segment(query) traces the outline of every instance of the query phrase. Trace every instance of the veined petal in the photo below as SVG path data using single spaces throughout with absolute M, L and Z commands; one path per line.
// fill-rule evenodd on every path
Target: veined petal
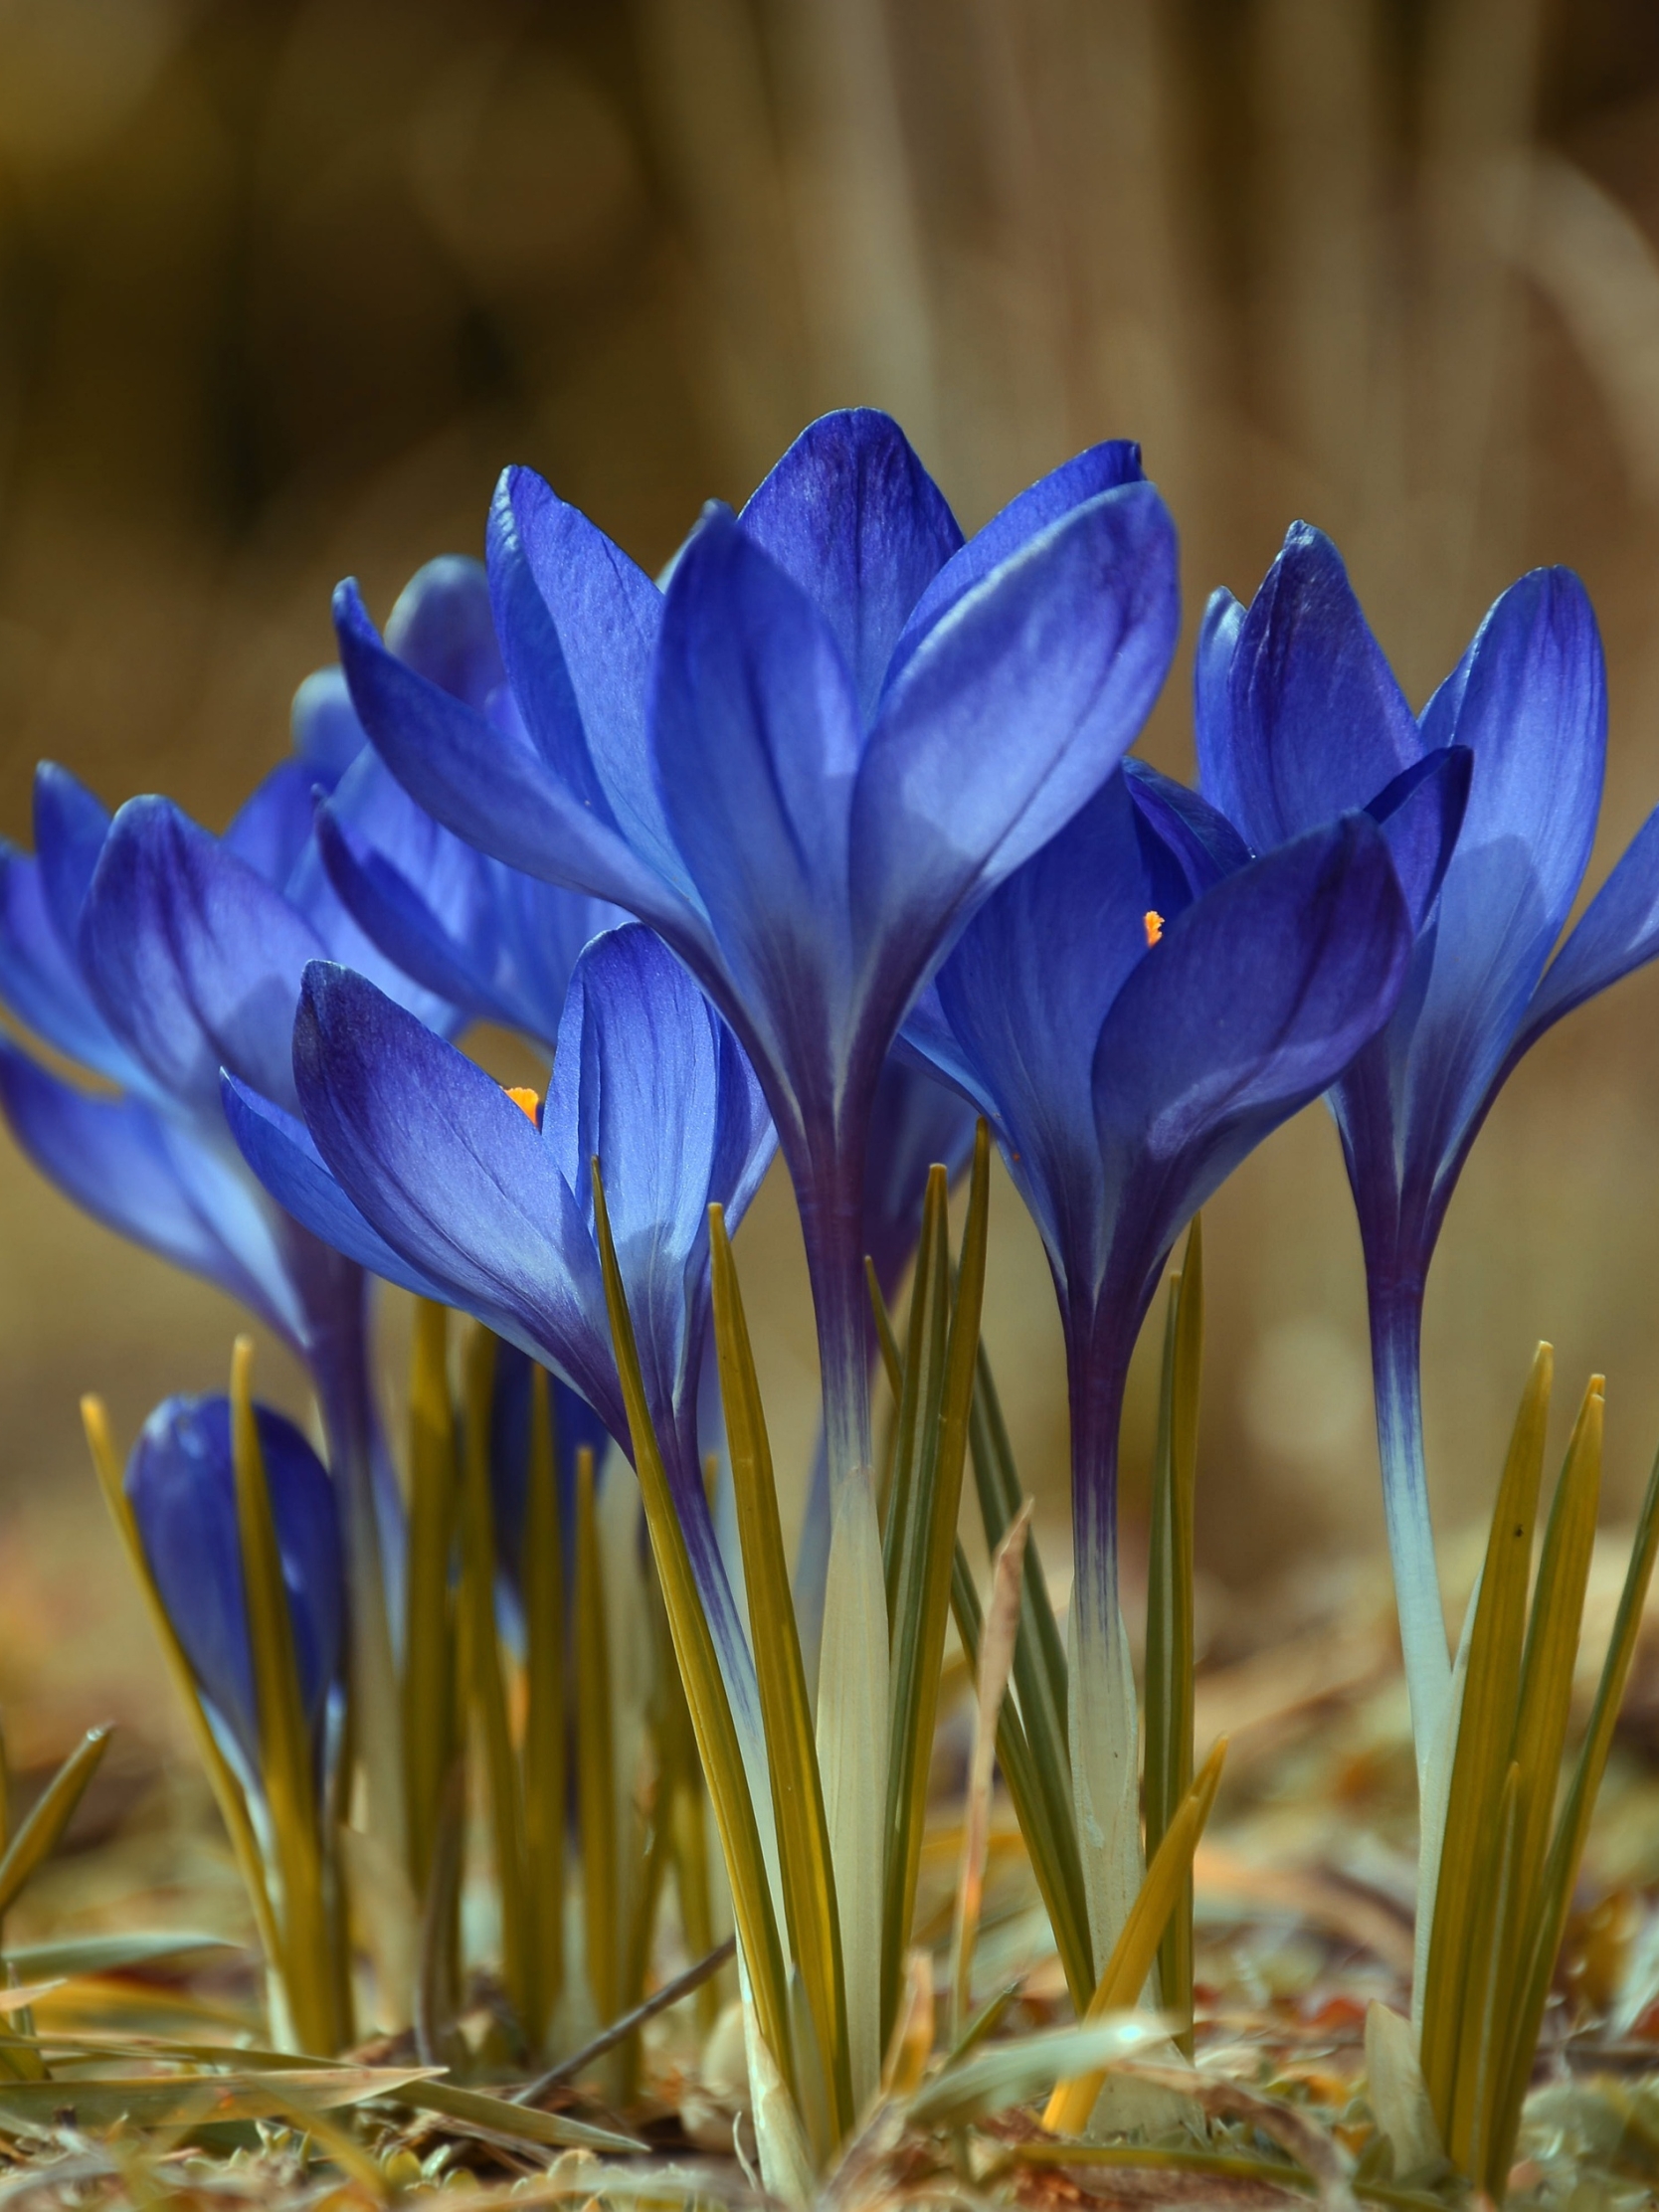
M 417 1295 L 443 1304 L 450 1296 L 446 1287 L 414 1266 L 382 1238 L 348 1197 L 317 1150 L 306 1125 L 227 1074 L 222 1079 L 225 1117 L 242 1155 L 267 1192 L 299 1225 L 345 1257 Z
M 285 1271 L 275 1225 L 261 1194 L 236 1168 L 139 1100 L 91 1096 L 54 1076 L 6 1039 L 0 1039 L 0 1105 L 17 1142 L 37 1168 L 82 1209 L 129 1240 L 224 1289 L 296 1345 L 303 1336 L 303 1318 Z
M 505 678 L 505 669 L 494 630 L 488 580 L 481 562 L 453 554 L 428 561 L 404 587 L 386 624 L 385 642 L 389 650 L 447 693 L 482 711 Z
M 1465 816 L 1474 758 L 1466 746 L 1448 746 L 1425 755 L 1395 778 L 1364 811 L 1382 829 L 1415 931 L 1423 929 L 1450 863 Z
M 1160 844 L 1181 867 L 1191 895 L 1197 896 L 1250 860 L 1251 854 L 1228 818 L 1199 795 L 1130 755 L 1123 761 L 1123 775 L 1137 812 L 1155 834 Z
M 1405 1096 L 1407 1178 L 1432 1181 L 1451 1160 L 1508 1052 L 1581 879 L 1591 844 L 1601 786 L 1605 744 L 1605 683 L 1599 637 L 1583 587 L 1566 570 L 1543 570 L 1525 577 L 1495 603 L 1458 669 L 1436 693 L 1422 720 L 1427 742 L 1467 744 L 1475 755 L 1470 793 L 1456 848 L 1440 889 L 1432 964 L 1411 1037 Z
M 311 835 L 315 793 L 327 788 L 330 779 L 308 761 L 294 757 L 280 763 L 260 784 L 238 812 L 224 834 L 223 846 L 279 891 L 284 889 L 297 859 Z
M 568 787 L 508 713 L 484 715 L 457 700 L 390 653 L 376 636 L 352 582 L 335 593 L 335 622 L 354 703 L 381 757 L 418 804 L 468 842 L 528 872 L 609 898 L 668 927 L 683 918 L 676 898 L 630 845 L 611 816 Z
M 847 817 L 862 736 L 847 671 L 832 638 L 809 599 L 725 513 L 707 518 L 677 567 L 666 601 L 653 715 L 653 745 L 667 819 L 709 922 L 733 994 L 753 1022 L 770 1029 L 775 1057 L 787 1066 L 820 1056 L 843 1019 L 850 989 L 850 954 L 846 936 Z
M 617 826 L 630 847 L 683 894 L 687 886 L 652 777 L 647 728 L 652 665 L 663 615 L 662 596 L 648 577 L 578 509 L 561 500 L 535 471 L 516 466 L 503 472 L 491 507 L 487 552 L 495 618 L 510 681 L 530 737 L 575 800 Z
M 1109 441 L 1082 452 L 1022 491 L 950 556 L 916 604 L 893 652 L 886 680 L 893 683 L 922 642 L 962 598 L 1040 533 L 1080 505 L 1106 492 L 1144 479 L 1139 444 L 1129 441 Z
M 628 1433 L 612 1359 L 598 1256 L 578 1202 L 529 1117 L 484 1072 L 353 972 L 318 962 L 306 971 L 293 1037 L 294 1075 L 306 1122 L 320 1155 L 366 1219 L 395 1251 L 460 1305 L 532 1355 L 557 1366 L 624 1440 Z
M 1512 1065 L 1556 1020 L 1659 954 L 1659 813 L 1657 809 L 1646 821 L 1560 949 L 1535 991 L 1508 1056 Z
M 1226 717 L 1205 707 L 1199 717 L 1200 770 L 1206 795 L 1229 814 L 1248 844 L 1258 853 L 1368 803 L 1429 746 L 1448 744 L 1451 734 L 1424 739 L 1356 599 L 1339 553 L 1324 533 L 1296 522 L 1238 629 L 1230 658 Z M 1221 653 L 1230 620 L 1224 609 L 1215 611 L 1215 633 L 1200 649 L 1200 675 L 1206 683 L 1209 659 Z
M 1162 957 L 1162 945 L 1148 949 L 1152 930 L 1168 931 L 1193 900 L 1183 866 L 1164 846 L 1134 803 L 1126 777 L 1115 774 L 1068 825 L 986 902 L 939 973 L 935 989 L 956 1056 L 989 1106 L 1012 1173 L 1033 1212 L 1057 1273 L 1071 1284 L 1095 1278 L 1105 1211 L 1097 1151 L 1093 1094 L 1094 1048 L 1109 1009 L 1143 960 Z M 925 1027 L 911 1024 L 905 1033 L 925 1052 L 930 1046 Z
M 71 947 L 65 943 L 48 906 L 40 865 L 35 857 L 0 843 L 0 999 L 17 1018 L 50 1046 L 112 1081 L 151 1096 L 156 1089 L 148 1073 L 114 1037 L 88 989 Z
M 102 1013 L 122 1041 L 175 1097 L 217 1111 L 219 1068 L 224 1065 L 280 1104 L 294 1100 L 287 1048 L 300 973 L 324 949 L 312 928 L 282 895 L 164 799 L 130 800 L 115 818 L 83 912 L 81 959 Z
M 934 628 L 887 694 L 859 770 L 853 808 L 853 909 L 860 942 L 897 1018 L 938 952 L 986 893 L 1052 837 L 1108 777 L 1139 730 L 1167 671 L 1179 618 L 1175 536 L 1167 512 L 1151 485 L 1131 484 L 1077 506 L 999 567 Z
M 871 722 L 895 646 L 917 603 L 962 543 L 962 534 L 941 492 L 890 416 L 860 407 L 826 415 L 803 432 L 753 494 L 739 517 L 741 527 L 811 599 L 830 631 L 851 673 L 861 720 Z
M 37 855 L 47 907 L 66 946 L 75 946 L 83 906 L 112 819 L 99 800 L 68 770 L 52 762 L 41 762 L 36 769 L 33 791 L 33 814 Z
M 1235 773 L 1230 684 L 1232 662 L 1246 611 L 1227 589 L 1216 588 L 1205 605 L 1195 656 L 1195 727 L 1199 786 L 1206 800 L 1236 826 L 1245 810 Z
M 1329 1086 L 1387 1017 L 1405 976 L 1412 940 L 1410 922 L 1383 838 L 1370 819 L 1357 814 L 1289 842 L 1226 879 L 1180 917 L 1124 984 L 1100 1031 L 1093 1067 L 1094 1116 L 1106 1184 L 1116 1195 L 1110 1270 L 1128 1296 L 1140 1295 L 1186 1220 L 1271 1129 Z
M 149 1415 L 129 1457 L 124 1483 L 156 1588 L 198 1683 L 234 1736 L 253 1776 L 261 1774 L 259 1725 L 235 1490 L 229 1401 L 217 1397 L 168 1399 Z M 254 1408 L 289 1613 L 300 1698 L 314 1748 L 319 1751 L 328 1693 L 340 1675 L 344 1650 L 344 1568 L 333 1485 L 312 1448 L 290 1421 L 265 1405 Z

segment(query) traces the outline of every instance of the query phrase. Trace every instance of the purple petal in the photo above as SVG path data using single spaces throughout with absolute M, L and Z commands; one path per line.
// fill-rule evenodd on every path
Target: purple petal
M 1099 1034 L 1093 1070 L 1094 1116 L 1104 1173 L 1117 1195 L 1111 1272 L 1128 1289 L 1143 1290 L 1187 1219 L 1265 1134 L 1330 1085 L 1389 1014 L 1405 975 L 1411 947 L 1410 923 L 1382 835 L 1365 816 L 1352 815 L 1281 847 L 1234 874 L 1176 919 L 1122 989 Z
M 82 963 L 104 1016 L 123 1042 L 173 1096 L 217 1113 L 221 1065 L 280 1104 L 293 1101 L 288 1045 L 300 974 L 322 948 L 316 933 L 280 893 L 164 799 L 142 798 L 127 802 L 115 819 L 82 916 Z
M 1657 809 L 1645 822 L 1561 948 L 1534 993 L 1508 1058 L 1512 1065 L 1553 1022 L 1659 954 L 1659 813 Z
M 1577 889 L 1589 852 L 1600 794 L 1605 744 L 1605 674 L 1594 618 L 1580 584 L 1566 570 L 1535 571 L 1502 596 L 1484 622 L 1459 668 L 1429 703 L 1422 726 L 1430 744 L 1467 744 L 1475 754 L 1469 798 L 1455 851 L 1440 890 L 1428 970 L 1409 1042 L 1404 1117 L 1408 1174 L 1432 1180 L 1455 1154 L 1511 1046 Z
M 227 1123 L 242 1155 L 267 1192 L 299 1225 L 337 1252 L 388 1281 L 437 1303 L 447 1302 L 447 1290 L 392 1249 L 354 1205 L 322 1158 L 303 1123 L 227 1074 L 223 1079 L 223 1101 Z
M 1245 808 L 1235 777 L 1230 684 L 1232 662 L 1246 612 L 1230 592 L 1220 587 L 1211 593 L 1204 611 L 1195 657 L 1195 729 L 1199 785 L 1206 800 L 1236 826 Z
M 1167 512 L 1150 485 L 1133 484 L 1082 503 L 994 571 L 927 637 L 887 695 L 861 764 L 853 806 L 853 907 L 858 934 L 897 1018 L 939 949 L 992 888 L 1052 837 L 1111 774 L 1147 714 L 1166 673 L 1179 620 L 1175 537 Z
M 683 888 L 682 871 L 665 827 L 651 772 L 647 727 L 652 665 L 663 615 L 661 594 L 625 553 L 530 469 L 505 470 L 492 503 L 488 534 L 489 573 L 496 620 L 511 683 L 531 739 L 576 802 L 617 826 L 628 844 L 665 878 Z
M 314 781 L 331 789 L 359 755 L 368 740 L 350 696 L 343 670 L 336 665 L 317 670 L 303 679 L 295 693 L 290 714 L 291 748 L 301 763 L 311 770 Z
M 624 1440 L 628 1433 L 617 1386 L 597 1253 L 579 1205 L 532 1122 L 489 1076 L 354 973 L 319 963 L 307 970 L 293 1036 L 294 1073 L 305 1119 L 318 1152 L 354 1203 L 394 1251 L 459 1304 L 527 1352 L 556 1366 Z
M 494 630 L 488 580 L 482 563 L 460 556 L 443 556 L 426 563 L 409 582 L 396 603 L 386 626 L 386 647 L 442 690 L 481 711 L 506 677 Z
M 1365 812 L 1382 829 L 1415 930 L 1420 931 L 1432 909 L 1456 847 L 1467 805 L 1474 757 L 1465 746 L 1450 746 L 1424 755 L 1368 805 Z
M 826 625 L 800 588 L 724 513 L 706 519 L 676 570 L 666 601 L 652 732 L 664 807 L 721 955 L 721 968 L 736 1001 L 768 1036 L 775 1059 L 797 1073 L 823 1057 L 844 1014 L 851 986 L 847 926 L 847 818 L 861 735 L 846 669 Z
M 1029 541 L 1081 505 L 1107 491 L 1144 480 L 1139 445 L 1129 441 L 1110 441 L 1084 451 L 1018 494 L 949 559 L 917 602 L 893 652 L 887 682 L 894 682 L 920 645 L 962 599 L 996 569 L 1018 553 Z
M 34 857 L 0 844 L 0 997 L 18 1020 L 58 1051 L 117 1083 L 153 1095 L 156 1089 L 149 1075 L 116 1040 L 90 993 L 70 946 L 64 941 L 49 909 L 40 865 Z
M 51 1075 L 9 1041 L 0 1038 L 0 1106 L 19 1145 L 38 1169 L 80 1207 L 117 1233 L 225 1290 L 297 1345 L 305 1324 L 286 1273 L 272 1208 L 241 1169 L 139 1101 L 92 1096 Z
M 312 763 L 299 758 L 282 762 L 263 780 L 237 814 L 222 838 L 224 849 L 239 858 L 277 890 L 283 890 L 311 834 L 315 794 L 325 783 Z
M 418 804 L 457 834 L 511 865 L 616 901 L 655 921 L 660 914 L 670 926 L 680 917 L 677 902 L 620 832 L 608 810 L 590 805 L 586 784 L 569 788 L 508 714 L 494 711 L 489 718 L 452 697 L 389 652 L 376 636 L 353 583 L 335 593 L 335 623 L 353 700 L 381 757 Z
M 1190 895 L 1197 896 L 1247 862 L 1251 854 L 1229 820 L 1202 797 L 1131 756 L 1123 762 L 1123 773 L 1136 810 L 1183 872 Z
M 52 762 L 41 762 L 34 776 L 33 805 L 36 850 L 47 908 L 64 943 L 71 948 L 76 944 L 83 905 L 111 823 L 109 813 L 92 793 L 67 770 Z
M 158 1592 L 198 1683 L 237 1741 L 252 1777 L 263 1769 L 233 1466 L 229 1401 L 216 1397 L 167 1399 L 145 1421 L 128 1463 L 123 1482 Z M 344 1567 L 333 1486 L 308 1442 L 292 1423 L 267 1406 L 254 1408 L 287 1601 L 301 1702 L 315 1754 L 320 1756 L 327 1698 L 341 1671 L 344 1651 Z
M 826 415 L 803 432 L 754 493 L 740 515 L 741 527 L 806 594 L 825 621 L 851 672 L 861 720 L 871 722 L 895 646 L 917 603 L 962 543 L 962 534 L 943 496 L 892 418 L 870 409 L 853 409 Z
M 1206 795 L 1229 815 L 1249 845 L 1259 852 L 1369 802 L 1428 748 L 1450 743 L 1450 734 L 1420 739 L 1414 718 L 1365 619 L 1336 548 L 1323 533 L 1297 522 L 1239 627 L 1231 655 L 1225 719 L 1204 699 L 1199 712 L 1200 775 Z M 1231 618 L 1213 607 L 1199 658 L 1200 681 L 1207 692 L 1210 658 L 1220 658 Z

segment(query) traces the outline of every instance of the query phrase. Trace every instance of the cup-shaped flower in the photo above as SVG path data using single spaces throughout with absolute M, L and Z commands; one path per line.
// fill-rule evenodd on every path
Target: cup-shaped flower
M 1133 1867 L 1114 1864 L 1112 1792 L 1097 1766 L 1109 1687 L 1120 1674 L 1115 1510 L 1119 1419 L 1131 1350 L 1169 1253 L 1188 1219 L 1256 1143 L 1329 1084 L 1392 1011 L 1410 954 L 1410 922 L 1382 831 L 1364 816 L 1352 815 L 1254 861 L 1187 795 L 1138 769 L 1115 776 L 1054 839 L 986 903 L 921 1001 L 905 1034 L 984 1111 L 1043 1238 L 1058 1295 L 1067 1353 L 1075 1535 L 1073 1739 L 1080 1835 L 1085 1840 L 1096 1945 L 1109 1944 L 1133 1885 Z
M 427 811 L 501 860 L 622 904 L 656 928 L 696 973 L 740 1036 L 763 1084 L 797 1188 L 818 1306 L 833 1465 L 840 1474 L 867 1464 L 860 1187 L 875 1085 L 906 1005 L 978 900 L 1059 828 L 1117 762 L 1164 679 L 1178 622 L 1173 529 L 1131 447 L 1097 448 L 1028 491 L 968 544 L 896 426 L 880 415 L 852 411 L 813 425 L 736 517 L 713 508 L 677 560 L 665 594 L 529 470 L 508 470 L 491 513 L 488 553 L 496 623 L 512 691 L 481 713 L 426 683 L 378 643 L 353 585 L 336 595 L 343 665 L 376 748 Z
M 232 1118 L 255 1166 L 287 1203 L 393 1279 L 468 1312 L 568 1382 L 626 1450 L 632 1443 L 612 1344 L 595 1230 L 593 1161 L 599 1160 L 655 1426 L 739 1721 L 760 1738 L 751 1660 L 715 1539 L 697 1453 L 696 1386 L 710 1306 L 707 1206 L 719 1201 L 735 1226 L 762 1177 L 776 1144 L 762 1096 L 734 1035 L 685 970 L 650 931 L 634 924 L 599 937 L 577 961 L 559 1030 L 550 1086 L 537 1118 L 461 1053 L 354 972 L 319 962 L 307 970 L 293 1039 L 294 1077 L 306 1124 L 302 1130 L 245 1090 L 231 1095 Z
M 230 1401 L 218 1396 L 168 1398 L 149 1415 L 131 1452 L 123 1481 L 150 1573 L 203 1698 L 247 1781 L 259 1788 L 261 1772 L 260 1727 L 233 1464 Z M 286 1597 L 301 1707 L 318 1770 L 322 1761 L 330 1696 L 340 1680 L 346 1636 L 344 1572 L 333 1486 L 311 1446 L 290 1420 L 258 1403 L 254 1411 Z
M 1659 953 L 1659 812 L 1650 817 L 1569 935 L 1557 947 L 1590 854 L 1602 787 L 1606 716 L 1603 660 L 1594 616 L 1579 581 L 1563 568 L 1530 572 L 1494 603 L 1457 667 L 1414 716 L 1377 645 L 1330 540 L 1297 524 L 1248 611 L 1218 592 L 1207 610 L 1198 668 L 1198 734 L 1202 789 L 1258 851 L 1359 806 L 1379 817 L 1397 856 L 1417 931 L 1411 973 L 1395 1014 L 1331 1093 L 1361 1225 L 1368 1281 L 1384 1496 L 1419 1758 L 1436 1737 L 1451 1684 L 1423 1469 L 1419 1349 L 1424 1279 L 1461 1167 L 1504 1081 L 1530 1045 L 1565 1013 Z

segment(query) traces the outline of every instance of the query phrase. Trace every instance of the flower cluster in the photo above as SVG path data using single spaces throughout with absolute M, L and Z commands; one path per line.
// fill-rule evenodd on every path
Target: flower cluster
M 1460 1167 L 1509 1069 L 1553 1020 L 1659 950 L 1659 818 L 1650 823 L 1563 945 L 1599 807 L 1606 711 L 1594 617 L 1572 576 L 1539 571 L 1507 591 L 1420 717 L 1408 709 L 1326 539 L 1298 525 L 1248 610 L 1219 593 L 1204 618 L 1197 665 L 1198 792 L 1129 757 L 1169 671 L 1180 625 L 1175 528 L 1132 444 L 1099 445 L 1033 485 L 970 538 L 892 421 L 856 410 L 812 425 L 738 513 L 711 504 L 659 585 L 529 469 L 508 470 L 489 513 L 486 564 L 445 559 L 420 572 L 378 634 L 354 583 L 335 595 L 340 663 L 300 688 L 293 751 L 219 838 L 152 797 L 109 816 L 61 769 L 39 773 L 35 850 L 0 865 L 0 996 L 39 1040 L 114 1088 L 91 1093 L 0 1040 L 0 1103 L 36 1163 L 108 1224 L 230 1289 L 309 1362 L 326 1439 L 327 1476 L 292 1430 L 265 1434 L 306 1715 L 319 1730 L 349 1632 L 358 1754 L 389 1799 L 400 1795 L 389 1710 L 406 1540 L 375 1421 L 364 1305 L 370 1275 L 475 1317 L 503 1342 L 498 1392 L 520 1396 L 498 1513 L 522 1521 L 526 1359 L 554 1378 L 566 1475 L 576 1440 L 635 1448 L 602 1264 L 608 1216 L 654 1431 L 758 1805 L 766 1752 L 744 1598 L 704 1481 L 712 1205 L 735 1227 L 777 1149 L 800 1206 L 823 1360 L 824 1437 L 796 1584 L 804 1643 L 836 1655 L 817 1708 L 855 2088 L 875 2064 L 877 1993 L 854 1900 L 879 1891 L 889 1633 L 869 1416 L 874 1331 L 864 1261 L 890 1301 L 913 1254 L 928 1165 L 964 1166 L 982 1115 L 1044 1240 L 1059 1304 L 1069 1379 L 1075 1554 L 1070 1756 L 1096 1962 L 1109 1950 L 1135 1878 L 1116 1544 L 1117 1437 L 1130 1353 L 1176 1239 L 1208 1195 L 1285 1118 L 1327 1093 L 1352 1175 L 1370 1286 L 1384 1486 L 1419 1742 L 1440 1726 L 1450 1686 L 1423 1483 L 1416 1348 L 1424 1277 Z M 128 1493 L 182 1648 L 245 1761 L 258 1764 L 222 1404 L 168 1402 L 137 1446 Z M 454 1041 L 476 1019 L 513 1028 L 551 1060 L 546 1093 L 504 1090 Z

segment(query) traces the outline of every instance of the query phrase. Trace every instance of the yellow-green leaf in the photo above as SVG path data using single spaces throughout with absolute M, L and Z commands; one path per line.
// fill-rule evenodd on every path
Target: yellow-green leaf
M 409 1411 L 410 1502 L 402 1699 L 410 1878 L 417 1896 L 427 1892 L 445 1782 L 454 1753 L 454 1627 L 450 1576 L 459 1484 L 454 1410 L 448 1365 L 448 1311 L 442 1305 L 423 1299 L 416 1301 Z

